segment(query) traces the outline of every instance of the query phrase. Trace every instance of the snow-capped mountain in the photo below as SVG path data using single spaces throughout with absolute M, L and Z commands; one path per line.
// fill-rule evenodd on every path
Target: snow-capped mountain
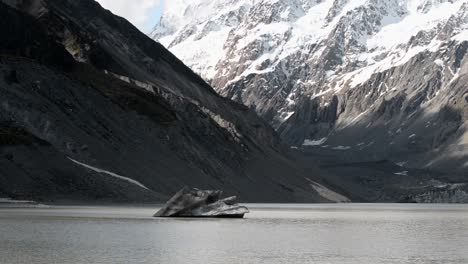
M 250 106 L 271 123 L 291 146 L 302 147 L 311 146 L 325 150 L 351 153 L 349 159 L 387 159 L 410 166 L 442 168 L 465 172 L 468 166 L 468 75 L 468 0 L 208 0 L 167 0 L 164 16 L 152 35 L 213 86 L 222 95 Z
M 0 59 L 0 196 L 15 200 L 109 202 L 161 202 L 184 186 L 224 190 L 227 194 L 240 195 L 244 201 L 261 202 L 325 202 L 343 199 L 320 182 L 319 173 L 311 175 L 300 170 L 272 128 L 247 107 L 221 97 L 205 82 L 165 48 L 142 33 L 129 22 L 104 9 L 95 0 L 0 0 Z

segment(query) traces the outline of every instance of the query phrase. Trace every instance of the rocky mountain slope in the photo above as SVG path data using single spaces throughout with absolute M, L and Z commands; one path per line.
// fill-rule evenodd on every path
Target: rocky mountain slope
M 210 189 L 223 189 L 229 194 L 239 195 L 243 201 L 297 202 L 331 201 L 320 194 L 311 179 L 316 180 L 316 174 L 310 171 L 306 174 L 295 167 L 294 160 L 287 155 L 275 132 L 251 110 L 218 95 L 213 89 L 162 46 L 141 33 L 127 21 L 110 13 L 93 0 L 1 0 L 0 5 L 0 119 L 0 196 L 18 199 L 50 201 L 160 202 L 186 185 Z
M 219 94 L 249 106 L 270 123 L 290 146 L 302 149 L 306 152 L 321 153 L 338 156 L 349 162 L 389 160 L 395 164 L 406 167 L 432 170 L 459 176 L 468 176 L 468 55 L 468 2 L 464 0 L 243 0 L 239 1 L 203 0 L 167 0 L 164 16 L 152 35 L 213 86 Z

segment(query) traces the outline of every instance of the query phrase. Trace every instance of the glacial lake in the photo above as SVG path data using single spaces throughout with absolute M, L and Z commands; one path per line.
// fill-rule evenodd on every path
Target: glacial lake
M 102 207 L 64 207 L 9 209 L 0 209 L 0 264 L 86 264 L 137 264 L 141 263 L 170 264 L 231 264 L 259 263 L 274 264 L 278 263 L 293 264 L 297 263 L 332 264 L 406 264 L 468 264 L 468 205 L 364 204 L 311 205 L 259 204 L 250 204 L 251 212 L 246 219 L 157 219 L 150 217 L 158 208 Z

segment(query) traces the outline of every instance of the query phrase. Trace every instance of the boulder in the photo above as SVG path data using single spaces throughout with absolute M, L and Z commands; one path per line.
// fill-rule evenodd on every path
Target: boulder
M 185 187 L 173 196 L 166 204 L 166 205 L 157 212 L 153 217 L 203 217 L 226 218 L 243 218 L 245 214 L 250 212 L 246 206 L 241 206 L 236 203 L 237 197 L 230 197 L 222 199 L 222 191 L 216 190 L 201 190 L 194 188 Z

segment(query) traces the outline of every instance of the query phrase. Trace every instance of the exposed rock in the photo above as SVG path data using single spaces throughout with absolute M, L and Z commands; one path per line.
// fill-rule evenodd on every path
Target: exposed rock
M 5 82 L 10 85 L 15 83 L 18 84 L 19 82 L 16 70 L 11 70 L 9 74 L 5 75 Z
M 307 184 L 303 173 L 297 170 L 273 129 L 247 107 L 221 97 L 205 82 L 162 46 L 141 32 L 125 19 L 114 15 L 92 0 L 44 0 L 12 1 L 0 0 L 0 7 L 0 54 L 0 193 L 16 199 L 49 200 L 102 200 L 113 202 L 161 202 L 187 184 L 220 189 L 242 196 L 246 201 L 271 202 L 301 202 L 328 201 Z
M 246 213 L 250 213 L 247 207 L 238 205 L 236 202 L 237 198 L 235 196 L 222 199 L 221 197 L 223 192 L 218 190 L 202 190 L 185 187 L 167 202 L 165 206 L 156 213 L 153 217 L 204 217 L 227 218 L 243 218 Z
M 220 94 L 249 106 L 274 126 L 285 142 L 294 147 L 302 148 L 303 143 L 328 138 L 324 146 L 354 146 L 346 150 L 362 161 L 385 159 L 400 162 L 403 158 L 409 166 L 461 174 L 466 171 L 468 162 L 467 127 L 467 105 L 459 98 L 465 98 L 468 67 L 468 3 L 463 0 L 293 0 L 242 0 L 228 2 L 219 0 L 198 0 L 196 5 L 175 5 L 181 0 L 174 0 L 168 3 L 160 25 L 156 29 L 154 36 L 210 83 Z M 219 26 L 201 34 L 202 27 L 214 21 Z M 161 33 L 168 25 L 172 25 L 170 32 Z M 194 15 L 203 12 L 203 16 L 185 16 L 186 12 Z M 179 11 L 180 6 L 186 8 L 185 13 Z M 231 17 L 236 23 L 227 23 Z M 182 29 L 191 28 L 191 32 Z M 414 133 L 417 137 L 409 138 Z
M 412 196 L 411 199 L 418 203 L 468 203 L 468 184 L 443 184 L 434 187 L 424 193 Z

